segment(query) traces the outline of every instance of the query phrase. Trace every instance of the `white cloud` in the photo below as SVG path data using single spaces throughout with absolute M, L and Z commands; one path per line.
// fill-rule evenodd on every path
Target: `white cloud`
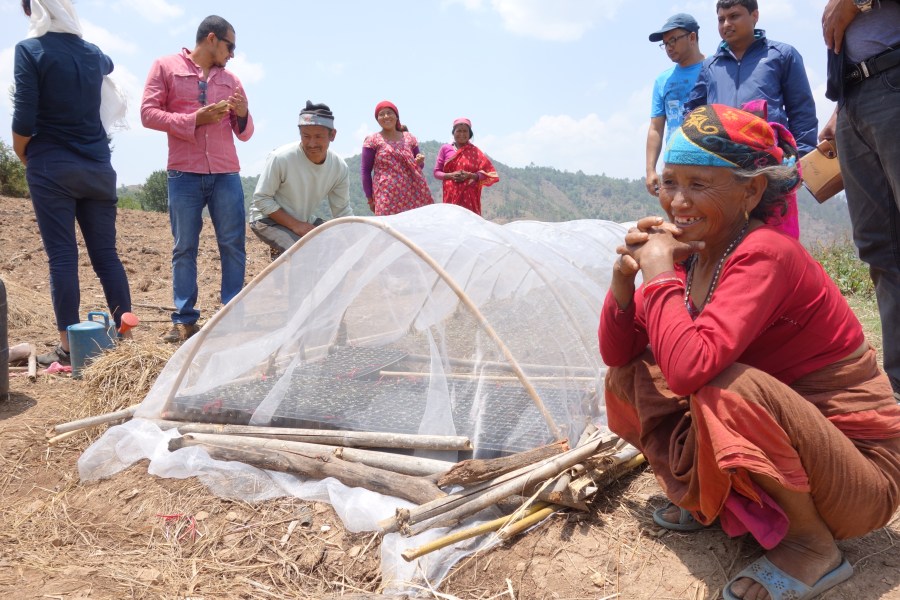
M 506 29 L 516 34 L 548 41 L 574 41 L 579 39 L 599 22 L 612 18 L 625 0 L 609 0 L 586 3 L 580 0 L 558 0 L 552 3 L 541 0 L 491 0 L 491 6 L 500 16 Z
M 648 119 L 643 108 L 648 90 L 637 91 L 624 106 L 628 107 L 604 118 L 592 113 L 580 118 L 564 115 L 543 115 L 527 130 L 501 136 L 486 136 L 478 145 L 499 161 L 512 166 L 521 167 L 531 164 L 594 174 L 604 173 L 617 176 L 637 178 L 643 175 L 644 152 Z
M 764 26 L 764 23 L 768 20 L 790 20 L 795 18 L 797 14 L 796 7 L 796 2 L 791 0 L 766 0 L 765 4 L 760 9 L 760 26 Z
M 643 159 L 646 140 L 647 119 L 645 103 L 651 89 L 646 88 L 634 91 L 621 105 L 621 109 L 603 117 L 593 113 L 578 118 L 567 115 L 543 115 L 528 130 L 500 137 L 495 140 L 484 139 L 484 147 L 501 161 L 514 166 L 524 166 L 531 163 L 575 171 L 580 170 L 590 174 L 606 173 L 629 177 L 640 177 L 643 173 Z
M 249 61 L 244 53 L 237 53 L 233 59 L 228 62 L 227 68 L 238 76 L 242 84 L 246 87 L 248 83 L 257 83 L 263 80 L 265 76 L 265 70 L 262 63 L 254 62 Z
M 446 8 L 455 4 L 460 4 L 466 9 L 472 11 L 482 10 L 484 6 L 483 0 L 442 0 L 441 5 L 442 8 Z
M 184 13 L 184 9 L 180 6 L 172 4 L 163 0 L 126 0 L 122 3 L 138 13 L 143 18 L 153 23 L 160 23 L 181 17 Z
M 515 34 L 547 41 L 575 41 L 600 22 L 612 18 L 626 0 L 605 0 L 601 2 L 583 2 L 583 0 L 559 0 L 551 3 L 544 0 L 489 0 L 491 9 L 499 15 L 505 28 Z M 443 0 L 442 8 L 459 4 L 466 10 L 474 12 L 484 10 L 486 0 Z
M 84 39 L 96 45 L 106 54 L 113 57 L 117 54 L 135 54 L 138 49 L 137 45 L 113 33 L 86 20 L 81 20 Z
M 8 91 L 14 82 L 13 68 L 14 64 L 14 56 L 15 52 L 14 47 L 11 47 L 0 50 L 0 109 L 5 114 L 12 112 L 12 105 L 10 100 Z

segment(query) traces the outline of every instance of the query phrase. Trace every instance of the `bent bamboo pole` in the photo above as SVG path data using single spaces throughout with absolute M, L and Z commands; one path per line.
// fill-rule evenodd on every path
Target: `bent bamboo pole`
M 131 418 L 140 404 L 134 404 L 118 411 L 103 414 L 85 418 L 70 422 L 61 424 L 54 426 L 53 430 L 56 434 L 60 434 L 72 431 L 89 428 L 119 420 Z
M 166 421 L 167 429 L 177 428 L 180 434 L 198 433 L 230 435 L 237 437 L 251 437 L 355 448 L 379 448 L 448 451 L 468 451 L 474 449 L 468 437 L 356 431 L 327 430 L 222 424 Z M 156 422 L 162 427 L 162 422 Z
M 183 437 L 170 439 L 170 450 L 197 445 L 213 445 L 224 448 L 241 448 L 249 446 L 258 449 L 305 454 L 309 456 L 326 457 L 336 457 L 346 461 L 406 475 L 429 478 L 445 472 L 451 464 L 443 461 L 360 449 L 342 448 L 334 446 L 248 437 L 198 433 L 187 433 Z

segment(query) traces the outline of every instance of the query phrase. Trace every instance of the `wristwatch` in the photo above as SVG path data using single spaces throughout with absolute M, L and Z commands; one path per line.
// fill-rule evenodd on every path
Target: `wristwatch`
M 860 12 L 865 13 L 873 9 L 872 8 L 873 0 L 853 0 L 853 2 L 856 7 Z

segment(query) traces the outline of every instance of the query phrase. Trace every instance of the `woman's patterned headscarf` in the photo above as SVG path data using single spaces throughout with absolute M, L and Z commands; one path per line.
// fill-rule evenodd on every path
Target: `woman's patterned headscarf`
M 792 134 L 781 124 L 767 121 L 767 106 L 765 101 L 757 100 L 745 104 L 741 109 L 715 104 L 698 107 L 687 115 L 681 127 L 672 134 L 664 155 L 664 161 L 668 164 L 673 164 L 724 167 L 753 171 L 769 166 L 794 166 L 798 155 L 797 146 Z M 765 222 L 799 240 L 799 223 L 796 194 L 796 189 L 800 182 L 799 170 L 795 169 L 792 177 L 782 180 L 775 190 L 781 197 L 783 209 L 765 214 Z
M 681 127 L 672 135 L 664 155 L 665 163 L 738 168 L 752 170 L 775 165 L 792 165 L 797 155 L 796 143 L 788 130 L 778 123 L 769 123 L 762 117 L 747 111 L 724 105 L 714 104 L 698 107 L 687 115 Z M 765 113 L 766 108 L 762 102 L 753 107 Z

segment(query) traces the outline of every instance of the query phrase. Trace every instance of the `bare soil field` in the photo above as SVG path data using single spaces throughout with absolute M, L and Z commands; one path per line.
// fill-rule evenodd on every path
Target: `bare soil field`
M 253 505 L 214 497 L 196 480 L 161 479 L 148 474 L 145 462 L 100 483 L 80 483 L 76 463 L 81 453 L 103 430 L 80 434 L 50 448 L 45 434 L 54 424 L 138 403 L 151 382 L 104 391 L 106 406 L 97 405 L 98 390 L 89 377 L 76 381 L 67 376 L 39 374 L 35 383 L 20 375 L 11 378 L 11 399 L 0 407 L 0 598 L 144 598 L 187 599 L 242 598 L 359 598 L 379 595 L 380 585 L 378 534 L 346 532 L 329 505 L 284 498 Z M 751 538 L 728 539 L 717 527 L 684 535 L 655 527 L 650 514 L 666 502 L 651 472 L 645 468 L 602 491 L 587 514 L 559 513 L 504 545 L 461 562 L 438 588 L 422 590 L 423 597 L 475 599 L 720 599 L 723 583 L 762 552 Z M 10 345 L 31 341 L 42 353 L 55 345 L 56 335 L 50 303 L 46 259 L 29 200 L 0 197 L 0 277 L 6 283 L 10 307 Z M 146 367 L 157 371 L 171 350 L 158 340 L 169 324 L 171 235 L 166 214 L 121 210 L 118 247 L 129 276 L 136 313 L 144 322 L 135 332 L 135 344 L 159 348 L 160 364 Z M 889 526 L 862 538 L 839 543 L 857 572 L 852 579 L 821 597 L 829 600 L 900 599 L 900 518 L 898 514 Z M 218 307 L 219 265 L 211 225 L 204 229 L 199 261 L 201 311 L 206 320 Z M 82 284 L 82 312 L 105 309 L 100 287 L 83 252 L 79 267 Z M 248 281 L 268 264 L 268 250 L 248 231 Z

